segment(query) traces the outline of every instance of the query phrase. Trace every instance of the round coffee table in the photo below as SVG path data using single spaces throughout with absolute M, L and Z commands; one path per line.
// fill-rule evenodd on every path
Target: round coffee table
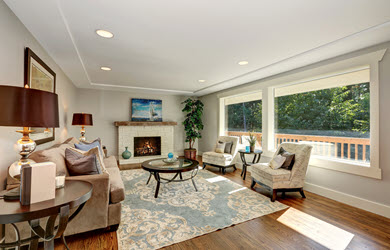
M 161 183 L 180 182 L 184 181 L 191 180 L 197 192 L 197 188 L 194 179 L 198 172 L 199 166 L 199 162 L 195 160 L 189 159 L 185 159 L 179 158 L 177 162 L 172 163 L 168 163 L 164 162 L 165 158 L 149 160 L 142 163 L 142 168 L 150 173 L 148 180 L 146 184 L 150 181 L 152 174 L 157 182 L 155 194 L 155 198 L 159 197 L 158 196 L 160 185 Z M 170 179 L 164 178 L 159 175 L 168 173 L 174 173 L 175 175 Z M 182 172 L 192 171 L 190 177 L 183 179 Z
M 11 224 L 16 234 L 16 241 L 7 243 L 3 242 L 4 238 L 4 230 L 2 230 L 2 234 L 0 238 L 0 248 L 16 247 L 20 248 L 21 245 L 30 244 L 30 249 L 37 249 L 39 239 L 44 240 L 44 249 L 54 249 L 54 239 L 60 236 L 66 248 L 68 248 L 63 234 L 67 225 L 82 209 L 85 204 L 91 197 L 93 188 L 91 183 L 83 181 L 66 181 L 64 188 L 57 189 L 55 195 L 54 199 L 32 204 L 25 206 L 21 205 L 19 200 L 11 201 L 6 201 L 0 198 L 0 225 Z M 20 232 L 18 227 L 13 223 L 27 221 L 31 231 L 31 237 L 24 239 L 20 239 Z M 45 227 L 41 227 L 39 218 L 49 217 Z M 70 210 L 77 207 L 77 211 L 70 215 Z M 54 225 L 59 214 L 59 222 L 57 226 Z

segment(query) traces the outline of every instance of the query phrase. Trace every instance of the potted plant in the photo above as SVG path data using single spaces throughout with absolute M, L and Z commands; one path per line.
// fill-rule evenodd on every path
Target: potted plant
M 255 146 L 257 139 L 253 132 L 249 132 L 249 137 L 247 139 L 248 143 L 249 141 L 250 147 L 250 152 L 254 152 L 255 148 Z
M 195 148 L 193 148 L 196 139 L 201 138 L 201 134 L 200 131 L 203 130 L 202 116 L 203 112 L 203 108 L 204 104 L 200 100 L 196 100 L 189 98 L 182 103 L 186 105 L 181 111 L 187 113 L 186 118 L 183 122 L 184 127 L 186 135 L 186 140 L 189 144 L 189 148 L 185 149 L 184 152 L 185 158 L 192 159 L 196 160 L 196 154 L 197 152 Z

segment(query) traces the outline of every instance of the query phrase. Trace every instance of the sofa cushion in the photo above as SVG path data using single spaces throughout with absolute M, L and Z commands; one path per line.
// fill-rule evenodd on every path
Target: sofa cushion
M 98 147 L 95 147 L 87 151 L 80 150 L 75 148 L 69 148 L 69 149 L 74 151 L 85 156 L 92 154 L 96 155 L 96 160 L 97 158 L 99 167 L 103 173 L 108 173 L 105 166 L 104 161 L 104 159 L 102 155 L 101 155 Z
M 71 147 L 70 145 L 66 144 L 62 144 L 57 147 L 49 148 L 50 149 L 41 150 L 34 152 L 28 158 L 38 163 L 43 162 L 48 162 L 48 161 L 52 162 L 56 164 L 56 172 L 57 174 L 61 174 L 65 173 L 68 177 L 69 175 L 66 165 L 65 158 L 65 151 L 66 149 Z
M 270 181 L 275 182 L 283 181 L 287 181 L 289 180 L 291 175 L 291 171 L 284 169 L 281 168 L 273 170 L 268 164 L 260 163 L 259 164 L 255 164 L 251 166 L 251 175 L 256 179 L 261 179 L 257 181 L 259 181 L 263 178 Z
M 123 201 L 125 197 L 125 194 L 124 185 L 120 175 L 120 171 L 119 168 L 107 168 L 108 173 L 109 171 L 110 177 L 110 199 L 111 203 L 117 203 Z
M 208 163 L 222 166 L 229 165 L 233 159 L 231 154 L 220 153 L 212 152 L 206 152 L 202 154 L 203 161 L 204 163 Z
M 68 171 L 71 176 L 84 175 L 88 175 L 101 174 L 102 172 L 95 154 L 92 154 L 84 156 L 84 155 L 69 149 L 65 149 L 65 159 Z
M 103 159 L 104 163 L 106 168 L 118 168 L 117 161 L 115 157 L 116 156 L 110 156 L 108 157 Z
M 81 141 L 78 143 L 74 144 L 75 148 L 80 150 L 87 151 L 95 147 L 98 147 L 100 152 L 101 156 L 104 157 L 104 153 L 102 147 L 101 141 L 100 138 L 97 138 L 97 139 L 91 142 Z

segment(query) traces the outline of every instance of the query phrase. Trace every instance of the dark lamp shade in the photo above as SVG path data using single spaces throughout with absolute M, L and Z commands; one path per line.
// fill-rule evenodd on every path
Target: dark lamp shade
M 0 126 L 29 127 L 37 127 L 50 128 L 59 127 L 58 100 L 58 95 L 50 92 L 27 88 L 10 86 L 0 86 Z
M 93 125 L 92 114 L 80 113 L 75 113 L 73 114 L 72 125 L 90 126 L 92 126 Z

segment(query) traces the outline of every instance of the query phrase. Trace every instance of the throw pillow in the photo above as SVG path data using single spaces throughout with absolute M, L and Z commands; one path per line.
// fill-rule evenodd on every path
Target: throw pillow
M 56 164 L 56 173 L 58 174 L 62 173 L 60 174 L 66 173 L 64 174 L 68 175 L 68 172 L 66 167 L 65 158 L 65 152 L 66 148 L 70 148 L 70 145 L 64 144 L 62 144 L 62 145 L 43 150 L 36 151 L 32 153 L 29 157 L 29 158 L 37 163 L 46 162 L 52 162 Z
M 108 173 L 106 169 L 102 155 L 101 155 L 99 150 L 98 147 L 96 147 L 89 150 L 90 151 L 85 151 L 74 148 L 70 148 L 70 150 L 72 150 L 81 154 L 84 155 L 84 156 L 93 154 L 96 155 L 96 160 L 97 158 L 98 165 L 103 173 Z
M 224 153 L 225 147 L 225 143 L 223 142 L 219 142 L 221 141 L 217 142 L 217 144 L 215 150 L 216 153 Z
M 280 168 L 283 164 L 285 162 L 286 158 L 278 154 L 279 155 L 277 155 L 271 160 L 269 165 L 270 165 L 271 168 L 275 170 L 276 169 Z
M 98 162 L 95 154 L 91 154 L 85 156 L 79 153 L 69 149 L 66 149 L 65 154 L 65 158 L 67 166 L 69 173 L 72 176 L 85 175 L 90 175 L 101 174 L 101 170 L 98 166 L 97 164 Z
M 100 138 L 98 138 L 91 142 L 79 141 L 81 142 L 77 144 L 74 144 L 75 148 L 78 149 L 85 151 L 87 151 L 95 147 L 98 147 L 101 154 L 104 158 L 104 152 L 103 152 Z
M 280 147 L 278 154 L 284 157 L 286 157 L 286 159 L 281 168 L 287 169 L 290 170 L 292 169 L 295 161 L 295 154 L 291 153 L 287 151 L 282 147 Z
M 225 145 L 224 153 L 226 153 L 231 154 L 233 143 L 234 142 L 226 142 Z

